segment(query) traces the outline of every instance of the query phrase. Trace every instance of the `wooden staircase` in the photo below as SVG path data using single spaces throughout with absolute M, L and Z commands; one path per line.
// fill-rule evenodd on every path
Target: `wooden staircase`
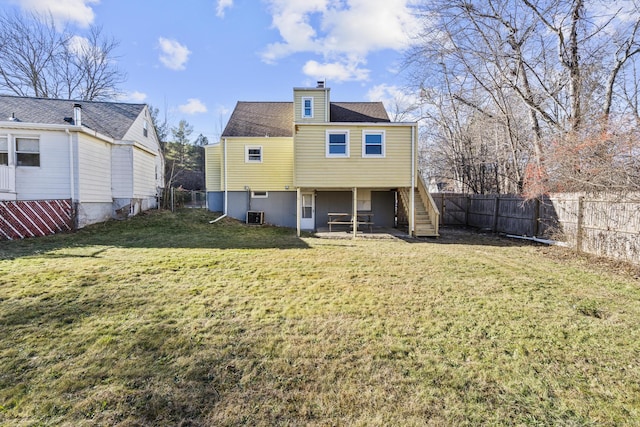
M 439 237 L 439 212 L 434 201 L 430 195 L 421 176 L 418 180 L 418 185 L 415 192 L 415 224 L 413 234 L 414 237 Z M 400 188 L 398 191 L 399 196 L 398 205 L 398 219 L 399 225 L 404 225 L 409 227 L 410 218 L 411 194 L 411 188 Z

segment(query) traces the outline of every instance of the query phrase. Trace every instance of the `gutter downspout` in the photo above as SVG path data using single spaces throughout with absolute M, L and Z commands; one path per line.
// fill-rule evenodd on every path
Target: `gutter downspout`
M 415 133 L 417 126 L 414 126 L 411 133 L 411 181 L 410 204 L 410 215 L 409 234 L 412 238 L 415 233 L 415 188 L 416 184 L 415 151 Z
M 73 150 L 73 142 L 72 135 L 68 128 L 65 128 L 65 131 L 68 136 L 69 161 L 70 163 L 70 195 L 72 208 L 74 212 L 74 225 L 77 229 L 77 210 L 76 206 L 77 198 L 76 200 L 75 170 Z
M 211 224 L 215 223 L 220 220 L 226 217 L 228 213 L 228 194 L 227 159 L 227 138 L 223 138 L 223 156 L 224 166 L 223 170 L 224 180 L 224 206 L 223 215 L 209 222 Z

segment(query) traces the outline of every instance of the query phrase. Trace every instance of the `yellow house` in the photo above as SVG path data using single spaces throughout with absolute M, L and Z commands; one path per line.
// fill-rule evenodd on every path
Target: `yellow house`
M 315 88 L 293 88 L 293 102 L 238 102 L 218 143 L 206 146 L 206 181 L 209 209 L 249 222 L 266 222 L 276 225 L 311 231 L 326 228 L 330 230 L 370 231 L 383 227 L 405 227 L 411 236 L 437 236 L 439 214 L 417 171 L 417 123 L 391 122 L 381 102 L 330 102 L 330 90 L 321 82 Z

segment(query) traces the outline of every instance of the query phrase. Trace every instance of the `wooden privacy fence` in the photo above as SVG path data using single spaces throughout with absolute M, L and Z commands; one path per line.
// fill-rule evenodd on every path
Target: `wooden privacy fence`
M 606 195 L 595 196 L 576 193 L 559 193 L 528 201 L 516 195 L 475 195 L 448 193 L 433 193 L 432 196 L 440 210 L 441 225 L 450 226 L 466 226 L 494 232 L 524 236 L 547 238 L 563 241 L 578 251 L 622 260 L 640 264 L 640 195 L 629 195 L 625 197 Z
M 0 201 L 0 240 L 10 240 L 49 235 L 64 231 L 71 231 L 74 227 L 74 212 L 71 200 L 41 200 L 37 201 Z

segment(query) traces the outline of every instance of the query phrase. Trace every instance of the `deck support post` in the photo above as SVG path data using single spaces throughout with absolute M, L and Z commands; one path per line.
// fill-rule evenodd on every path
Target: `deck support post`
M 297 186 L 296 193 L 296 221 L 297 237 L 301 237 L 301 188 Z
M 352 207 L 352 214 L 353 234 L 353 238 L 356 238 L 357 234 L 358 227 L 357 206 L 357 187 L 353 187 L 352 192 L 353 199 L 352 202 L 353 206 Z

